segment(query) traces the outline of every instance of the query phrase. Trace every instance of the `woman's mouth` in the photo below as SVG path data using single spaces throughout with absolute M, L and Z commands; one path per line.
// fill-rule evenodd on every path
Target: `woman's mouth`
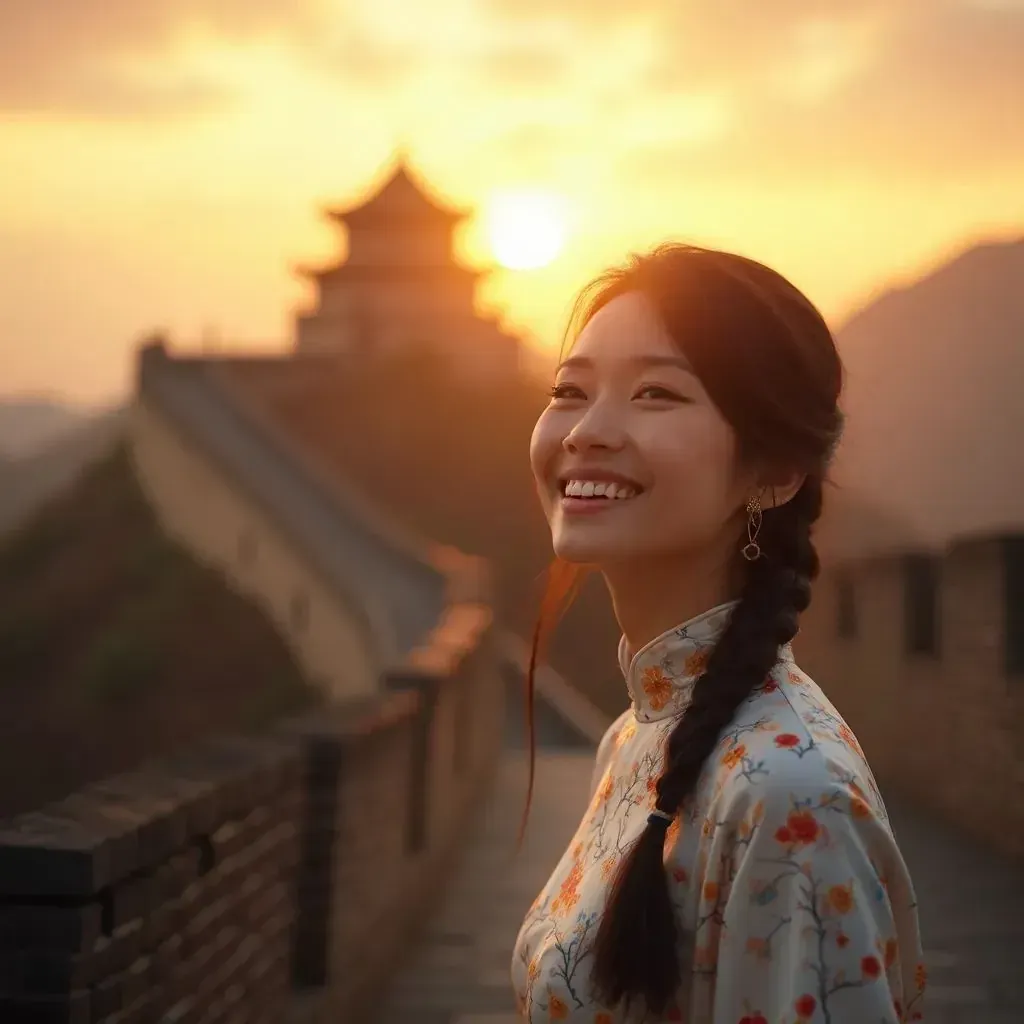
M 636 484 L 624 481 L 590 480 L 583 478 L 572 478 L 561 481 L 561 506 L 564 511 L 574 513 L 590 513 L 612 509 L 634 499 L 643 493 L 643 488 Z

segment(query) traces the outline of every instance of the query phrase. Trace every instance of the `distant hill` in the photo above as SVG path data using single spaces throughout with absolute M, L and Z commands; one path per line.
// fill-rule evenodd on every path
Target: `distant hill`
M 957 535 L 1024 527 L 1024 311 L 1024 245 L 1024 240 L 976 246 L 915 283 L 887 292 L 849 320 L 836 334 L 847 371 L 845 402 L 847 430 L 836 460 L 835 477 L 841 488 L 833 498 L 833 518 L 846 517 L 843 529 L 831 528 L 831 539 L 843 542 L 848 552 L 898 545 L 902 539 L 938 545 Z
M 132 769 L 141 762 L 214 734 L 258 729 L 314 698 L 289 650 L 261 608 L 228 588 L 218 573 L 200 563 L 164 535 L 137 484 L 126 449 L 121 446 L 89 468 L 70 489 L 38 511 L 24 526 L 0 539 L 0 781 L 0 815 L 9 815 L 57 799 L 95 779 Z
M 64 421 L 65 427 L 31 449 L 31 453 L 15 458 L 0 455 L 0 535 L 16 526 L 44 502 L 71 486 L 83 471 L 112 450 L 124 434 L 125 411 L 117 409 L 87 418 L 70 418 Z
M 0 398 L 0 456 L 15 458 L 33 455 L 48 445 L 72 432 L 92 416 L 92 412 L 46 397 L 9 398 Z

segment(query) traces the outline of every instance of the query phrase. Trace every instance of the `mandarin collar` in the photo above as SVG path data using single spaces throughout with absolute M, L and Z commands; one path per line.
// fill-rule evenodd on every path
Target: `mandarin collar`
M 651 722 L 679 715 L 689 706 L 694 688 L 718 639 L 724 630 L 738 601 L 734 600 L 717 606 L 663 633 L 632 655 L 624 634 L 620 639 L 618 651 L 619 665 L 625 679 L 635 717 L 641 722 Z M 780 648 L 780 660 L 792 660 L 791 648 L 788 644 Z

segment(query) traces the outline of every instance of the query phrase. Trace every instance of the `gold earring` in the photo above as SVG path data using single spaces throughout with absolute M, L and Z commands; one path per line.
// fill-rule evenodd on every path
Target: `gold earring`
M 750 498 L 745 506 L 748 515 L 747 524 L 748 542 L 741 550 L 742 556 L 748 561 L 755 561 L 761 557 L 762 552 L 757 540 L 762 520 L 762 511 L 759 498 L 755 496 Z

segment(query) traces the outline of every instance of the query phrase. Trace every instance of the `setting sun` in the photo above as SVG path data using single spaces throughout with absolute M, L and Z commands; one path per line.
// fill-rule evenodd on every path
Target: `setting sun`
M 497 195 L 488 203 L 487 218 L 487 234 L 494 256 L 502 266 L 515 270 L 535 269 L 547 265 L 557 256 L 564 246 L 566 231 L 566 215 L 563 201 L 553 194 L 534 192 L 517 192 Z

